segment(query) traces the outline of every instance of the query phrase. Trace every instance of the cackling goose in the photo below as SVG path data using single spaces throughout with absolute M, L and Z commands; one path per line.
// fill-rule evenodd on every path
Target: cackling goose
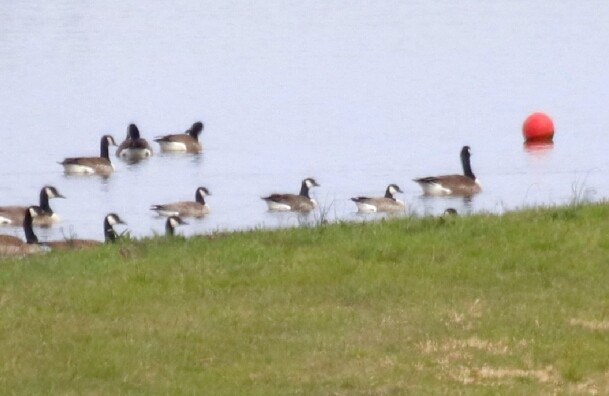
M 109 145 L 117 146 L 111 135 L 105 135 L 101 138 L 100 145 L 100 157 L 79 157 L 67 158 L 59 164 L 64 166 L 65 173 L 70 174 L 74 174 L 87 175 L 96 174 L 104 176 L 108 176 L 114 171 L 114 167 L 109 158 L 109 153 L 108 149 Z
M 187 225 L 188 223 L 183 220 L 178 216 L 169 216 L 166 221 L 165 228 L 166 236 L 174 236 L 175 234 L 175 228 L 181 225 Z
M 179 134 L 171 134 L 155 138 L 154 141 L 158 143 L 162 152 L 177 152 L 198 153 L 202 151 L 202 146 L 198 139 L 198 138 L 204 127 L 203 122 L 195 122 L 185 133 Z
M 41 212 L 33 218 L 33 224 L 39 226 L 48 227 L 60 220 L 59 216 L 53 211 L 49 205 L 49 199 L 54 198 L 65 198 L 54 186 L 43 186 L 40 192 L 39 199 L 39 205 Z M 0 208 L 0 224 L 16 226 L 21 226 L 23 222 L 28 207 L 24 206 L 5 206 Z
M 206 196 L 211 195 L 208 189 L 204 187 L 198 187 L 195 193 L 195 201 L 182 201 L 171 203 L 155 205 L 151 205 L 151 210 L 155 211 L 162 216 L 167 216 L 200 217 L 209 213 L 210 209 L 205 200 Z
M 378 212 L 398 212 L 405 211 L 406 207 L 404 202 L 393 197 L 395 193 L 404 193 L 397 184 L 390 184 L 387 188 L 384 197 L 367 197 L 363 196 L 351 198 L 357 206 L 359 212 L 365 213 Z
M 145 139 L 141 138 L 139 128 L 134 124 L 130 124 L 127 130 L 127 137 L 119 146 L 116 152 L 116 156 L 126 160 L 134 161 L 144 159 L 152 156 L 153 152 L 151 147 Z
M 470 196 L 475 194 L 481 192 L 481 185 L 472 171 L 470 161 L 471 152 L 469 146 L 464 146 L 460 154 L 464 175 L 449 175 L 426 177 L 413 180 L 422 187 L 425 195 L 441 196 L 442 195 L 451 195 Z
M 21 240 L 20 238 L 10 235 L 0 235 L 0 256 L 16 256 L 47 252 L 48 248 L 43 247 L 38 244 L 38 239 L 34 233 L 32 225 L 33 219 L 42 212 L 40 208 L 36 206 L 29 206 L 24 213 L 23 225 L 26 241 Z
M 312 178 L 307 178 L 302 181 L 300 193 L 298 195 L 294 194 L 281 194 L 275 193 L 262 198 L 267 204 L 270 211 L 289 211 L 308 212 L 315 208 L 317 205 L 316 201 L 309 196 L 309 189 L 320 185 Z
M 54 250 L 80 249 L 98 246 L 102 244 L 99 240 L 85 239 L 68 238 L 60 241 L 50 241 L 44 242 L 44 244 Z M 110 243 L 115 242 L 118 236 L 113 226 L 117 224 L 126 224 L 116 213 L 111 213 L 105 216 L 103 225 L 104 229 L 105 242 Z

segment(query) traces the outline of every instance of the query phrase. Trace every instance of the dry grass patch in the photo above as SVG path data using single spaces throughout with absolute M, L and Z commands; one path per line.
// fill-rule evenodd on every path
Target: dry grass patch
M 551 383 L 559 384 L 560 377 L 554 368 L 550 366 L 542 369 L 528 369 L 506 368 L 495 368 L 488 366 L 483 366 L 480 368 L 473 368 L 462 366 L 449 370 L 449 376 L 453 379 L 463 384 L 491 384 L 496 385 L 508 383 L 515 379 L 532 379 L 544 384 Z
M 572 326 L 576 326 L 585 328 L 591 330 L 609 330 L 609 320 L 600 321 L 596 320 L 589 320 L 573 318 L 568 322 Z
M 493 342 L 494 341 L 483 340 L 474 336 L 464 340 L 451 339 L 443 343 L 439 343 L 429 340 L 419 344 L 419 348 L 423 353 L 428 354 L 436 353 L 440 352 L 444 354 L 453 352 L 462 351 L 469 348 L 472 349 L 482 350 L 494 355 L 506 355 L 510 352 L 507 344 L 501 341 Z
M 605 395 L 609 394 L 609 372 L 605 372 L 600 374 L 589 377 L 579 383 L 570 385 L 566 390 L 569 394 L 592 395 Z

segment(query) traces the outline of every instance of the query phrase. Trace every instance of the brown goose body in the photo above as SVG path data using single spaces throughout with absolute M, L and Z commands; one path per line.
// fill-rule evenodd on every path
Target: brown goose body
M 90 175 L 95 174 L 104 176 L 108 176 L 114 172 L 114 167 L 109 158 L 108 146 L 112 145 L 116 146 L 116 143 L 111 135 L 105 135 L 101 138 L 100 145 L 100 157 L 73 157 L 64 159 L 60 164 L 64 166 L 64 172 L 67 174 Z
M 309 196 L 309 192 L 310 188 L 320 185 L 312 178 L 307 178 L 302 181 L 300 194 L 279 193 L 275 193 L 262 198 L 267 204 L 269 211 L 285 211 L 308 212 L 314 209 L 317 205 L 316 201 Z
M 482 191 L 481 185 L 472 171 L 470 160 L 471 152 L 469 146 L 464 146 L 461 151 L 461 160 L 464 173 L 462 176 L 457 174 L 451 175 L 434 176 L 415 179 L 413 180 L 420 185 L 425 195 L 439 196 L 446 195 L 471 196 Z
M 203 129 L 203 123 L 199 122 L 195 122 L 185 133 L 177 134 L 171 134 L 155 138 L 154 141 L 159 143 L 161 152 L 176 152 L 197 153 L 201 152 L 203 147 L 199 141 L 199 136 Z
M 171 216 L 194 217 L 200 217 L 210 213 L 210 209 L 205 200 L 206 196 L 211 195 L 209 191 L 206 187 L 198 187 L 195 193 L 195 201 L 180 201 L 171 203 L 152 205 L 150 209 L 157 212 L 161 216 Z
M 100 241 L 89 239 L 68 239 L 61 241 L 48 241 L 43 244 L 48 246 L 53 250 L 71 250 L 84 249 L 102 245 L 102 242 Z
M 382 212 L 400 212 L 405 211 L 406 207 L 404 202 L 393 197 L 397 193 L 402 193 L 402 190 L 395 184 L 391 184 L 386 188 L 385 196 L 381 197 L 367 197 L 363 196 L 351 198 L 352 201 L 355 202 L 359 212 L 363 213 Z
M 43 186 L 40 192 L 39 199 L 40 214 L 33 218 L 33 224 L 39 226 L 48 227 L 59 221 L 60 217 L 53 211 L 49 205 L 49 199 L 54 198 L 65 198 L 54 186 Z M 4 206 L 0 208 L 0 224 L 5 225 L 18 226 L 22 226 L 25 215 L 28 208 L 27 206 Z
M 35 244 L 31 244 L 23 243 L 22 245 L 14 246 L 10 246 L 0 245 L 0 257 L 10 257 L 31 255 L 36 254 L 40 254 L 44 253 L 48 251 L 48 249 L 45 249 L 39 245 Z
M 84 239 L 68 238 L 68 239 L 56 241 L 49 241 L 43 243 L 53 250 L 74 250 L 91 248 L 104 244 L 100 241 L 89 239 Z M 106 243 L 111 243 L 116 241 L 117 235 L 113 227 L 115 224 L 125 224 L 116 213 L 109 213 L 104 219 L 104 234 Z
M 128 128 L 126 139 L 120 144 L 116 152 L 116 156 L 126 160 L 138 160 L 148 158 L 153 155 L 152 149 L 148 142 L 145 139 L 141 138 L 139 130 L 135 124 L 130 124 Z

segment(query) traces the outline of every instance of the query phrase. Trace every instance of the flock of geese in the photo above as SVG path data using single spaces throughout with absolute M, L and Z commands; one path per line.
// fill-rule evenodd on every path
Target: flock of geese
M 0 206 L 0 225 L 24 227 L 25 241 L 13 235 L 0 235 L 0 257 L 25 255 L 44 252 L 57 249 L 79 249 L 101 245 L 102 241 L 70 238 L 62 240 L 40 242 L 34 231 L 34 226 L 49 227 L 60 220 L 49 204 L 50 199 L 65 198 L 54 186 L 43 186 L 40 192 L 38 205 L 30 205 Z M 426 177 L 414 179 L 421 187 L 425 195 L 436 196 L 452 195 L 471 196 L 481 191 L 481 186 L 471 169 L 471 152 L 469 146 L 464 146 L 459 153 L 464 174 L 458 174 Z M 210 193 L 206 187 L 198 187 L 195 192 L 195 200 L 152 205 L 150 209 L 167 218 L 165 225 L 165 231 L 168 236 L 174 235 L 175 228 L 186 223 L 182 217 L 201 217 L 209 213 L 210 209 L 205 200 Z M 103 135 L 100 141 L 100 155 L 95 157 L 76 157 L 66 158 L 60 162 L 66 174 L 73 175 L 100 175 L 108 178 L 115 170 L 110 158 L 109 146 L 118 146 L 111 135 Z M 274 193 L 262 198 L 266 203 L 270 211 L 309 212 L 318 206 L 309 193 L 310 189 L 319 185 L 313 177 L 303 179 L 299 194 L 285 193 Z M 351 198 L 360 213 L 391 212 L 402 212 L 406 210 L 405 202 L 394 197 L 403 192 L 398 185 L 392 183 L 387 186 L 384 196 L 373 197 L 361 196 Z M 184 153 L 199 153 L 203 150 L 198 138 L 204 127 L 203 122 L 196 122 L 184 133 L 161 136 L 153 140 L 159 144 L 161 152 Z M 134 162 L 151 157 L 153 153 L 152 147 L 140 134 L 139 130 L 135 124 L 129 124 L 125 140 L 116 149 L 116 156 L 125 160 Z M 103 226 L 105 242 L 114 242 L 118 236 L 113 226 L 126 223 L 115 213 L 109 213 L 104 218 Z M 446 212 L 454 214 L 454 209 Z

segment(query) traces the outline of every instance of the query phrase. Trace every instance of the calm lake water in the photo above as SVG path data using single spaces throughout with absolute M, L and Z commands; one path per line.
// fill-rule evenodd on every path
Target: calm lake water
M 273 192 L 298 192 L 302 178 L 313 175 L 322 186 L 313 192 L 331 219 L 361 220 L 349 198 L 358 195 L 382 195 L 388 183 L 398 183 L 413 214 L 439 214 L 449 205 L 463 212 L 499 212 L 527 206 L 567 203 L 576 196 L 598 201 L 609 197 L 609 140 L 609 82 L 607 41 L 609 37 L 609 1 L 398 1 L 216 2 L 182 1 L 171 2 L 36 0 L 27 2 L 0 1 L 0 132 L 1 136 L 0 205 L 35 203 L 42 184 L 55 185 L 68 199 L 50 201 L 64 221 L 50 230 L 37 230 L 41 240 L 73 234 L 102 240 L 102 219 L 107 212 L 118 212 L 136 237 L 163 231 L 164 221 L 149 210 L 149 205 L 193 198 L 197 185 L 209 187 L 212 214 L 181 229 L 183 234 L 299 224 L 297 215 L 269 213 L 260 196 Z M 144 138 L 183 131 L 199 119 L 206 124 L 201 138 L 205 147 L 203 155 L 157 155 L 134 166 L 115 159 L 116 173 L 107 180 L 96 177 L 66 177 L 57 162 L 68 156 L 97 155 L 101 134 L 110 133 L 121 142 L 129 123 L 137 123 Z M 424 198 L 411 178 L 460 172 L 459 151 L 464 144 L 472 146 L 472 165 L 485 190 L 468 203 L 458 198 Z M 521 125 L 528 114 L 540 110 L 552 115 L 556 126 L 555 144 L 551 149 L 528 151 L 522 146 Z M 0 232 L 22 235 L 21 229 L 3 228 Z

